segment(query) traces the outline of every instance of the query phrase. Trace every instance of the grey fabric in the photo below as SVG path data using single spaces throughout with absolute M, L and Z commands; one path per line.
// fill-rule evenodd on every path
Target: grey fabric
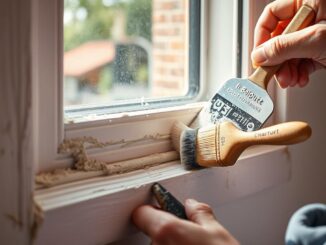
M 286 233 L 285 240 L 286 245 L 326 245 L 326 204 L 315 203 L 317 204 L 310 204 L 303 207 L 294 213 L 289 222 Z

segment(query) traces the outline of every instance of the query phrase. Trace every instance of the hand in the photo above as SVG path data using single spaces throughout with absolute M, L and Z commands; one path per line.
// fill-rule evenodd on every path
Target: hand
M 133 221 L 135 225 L 152 239 L 153 245 L 181 245 L 185 244 L 190 245 L 194 244 L 209 245 L 237 245 L 239 244 L 224 227 L 217 222 L 214 216 L 212 209 L 206 204 L 198 202 L 192 199 L 188 199 L 185 204 L 186 214 L 190 221 L 186 220 L 182 220 L 171 214 L 147 205 L 137 208 L 133 213 Z
M 252 61 L 254 66 L 269 66 L 284 63 L 276 74 L 276 79 L 282 88 L 298 85 L 303 88 L 309 81 L 309 74 L 318 69 L 326 67 L 326 1 L 322 0 L 304 0 L 300 1 L 294 0 L 276 0 L 266 6 L 256 25 L 254 36 L 254 49 L 251 55 Z M 316 14 L 315 22 L 311 26 L 296 32 L 279 36 L 289 22 L 289 19 L 293 17 L 302 4 L 306 4 L 314 9 Z
M 286 245 L 293 245 L 316 244 L 314 245 L 322 244 L 326 244 L 326 204 L 311 204 L 305 206 L 294 213 L 289 222 L 287 230 L 285 239 L 286 241 Z

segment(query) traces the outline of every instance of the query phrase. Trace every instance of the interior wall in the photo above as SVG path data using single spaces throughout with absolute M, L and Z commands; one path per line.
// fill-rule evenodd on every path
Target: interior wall
M 303 143 L 289 147 L 289 160 L 291 163 L 291 175 L 289 180 L 285 183 L 281 183 L 268 189 L 244 198 L 215 207 L 214 210 L 217 218 L 242 244 L 247 245 L 263 244 L 266 245 L 284 244 L 284 236 L 288 221 L 292 214 L 299 208 L 308 203 L 321 202 L 326 203 L 326 162 L 324 154 L 324 140 L 326 137 L 326 131 L 324 127 L 326 124 L 326 98 L 325 94 L 326 90 L 326 70 L 322 70 L 314 74 L 311 78 L 311 82 L 304 88 L 288 88 L 287 111 L 287 121 L 292 121 L 299 120 L 308 122 L 312 128 L 312 137 L 307 141 Z M 122 241 L 114 243 L 115 245 L 134 244 L 149 244 L 150 241 L 142 234 L 138 233 Z M 209 77 L 215 81 L 224 81 L 223 76 L 230 78 L 230 74 L 225 74 L 217 71 L 216 66 L 210 64 L 213 68 Z M 218 28 L 214 28 L 210 30 L 211 44 L 216 44 L 218 41 L 218 33 L 215 33 Z M 220 1 L 212 1 L 211 11 L 218 10 Z M 217 15 L 215 13 L 211 18 L 212 23 L 218 24 L 219 22 L 214 21 Z M 213 53 L 211 58 L 216 60 L 218 56 Z M 215 51 L 212 47 L 211 52 Z
M 270 189 L 244 199 L 215 208 L 216 215 L 221 223 L 228 228 L 235 237 L 237 237 L 242 244 L 284 244 L 284 236 L 288 221 L 291 216 L 297 209 L 306 204 L 310 203 L 319 202 L 326 203 L 326 164 L 324 152 L 325 148 L 324 140 L 326 136 L 325 126 L 326 124 L 326 112 L 325 114 L 326 98 L 325 94 L 326 88 L 326 69 L 313 75 L 310 84 L 305 88 L 290 88 L 288 91 L 288 121 L 300 120 L 308 122 L 312 128 L 312 137 L 307 141 L 301 144 L 289 147 L 291 165 L 291 177 L 288 182 L 274 187 Z
M 308 122 L 312 128 L 312 137 L 307 141 L 303 143 L 289 147 L 289 160 L 291 163 L 291 176 L 289 181 L 275 186 L 269 189 L 247 197 L 215 207 L 214 211 L 218 220 L 244 245 L 248 245 L 263 244 L 267 245 L 284 244 L 284 236 L 288 221 L 292 214 L 299 208 L 306 204 L 318 202 L 326 203 L 326 164 L 324 152 L 326 133 L 325 129 L 326 121 L 326 97 L 324 94 L 326 90 L 326 69 L 313 75 L 310 84 L 305 88 L 288 88 L 288 121 L 292 121 L 299 120 Z M 149 244 L 150 241 L 142 234 L 138 233 L 122 241 L 114 243 L 115 245 L 134 244 Z

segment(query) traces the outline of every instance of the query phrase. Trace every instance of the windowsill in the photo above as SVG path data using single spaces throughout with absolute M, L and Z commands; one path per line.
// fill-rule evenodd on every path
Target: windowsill
M 206 103 L 207 102 L 193 102 L 189 103 L 180 105 L 176 104 L 173 106 L 166 106 L 158 108 L 153 109 L 124 112 L 110 114 L 96 115 L 91 115 L 87 117 L 81 118 L 72 122 L 65 124 L 65 130 L 69 130 L 77 128 L 85 128 L 90 127 L 108 125 L 106 124 L 113 125 L 127 123 L 137 122 L 150 119 L 158 119 L 167 117 L 174 116 L 181 114 L 189 113 L 194 115 L 199 112 Z
M 233 201 L 239 198 L 250 195 L 289 180 L 290 176 L 291 164 L 286 147 L 278 146 L 276 147 L 259 147 L 259 153 L 250 148 L 234 167 L 205 169 L 198 171 L 186 171 L 176 161 L 148 169 L 110 177 L 101 177 L 36 191 L 35 198 L 44 211 L 44 221 L 39 230 L 36 244 L 107 244 L 135 231 L 130 224 L 130 214 L 135 207 L 150 201 L 150 185 L 158 180 L 182 201 L 188 197 L 197 198 L 214 206 Z M 200 107 L 191 109 L 153 114 L 146 118 L 148 111 L 140 115 L 125 114 L 117 115 L 117 118 L 95 117 L 89 122 L 74 123 L 63 125 L 62 112 L 63 90 L 61 81 L 62 69 L 62 36 L 61 19 L 63 7 L 61 1 L 40 1 L 35 2 L 35 14 L 33 18 L 33 27 L 36 41 L 33 46 L 36 52 L 32 61 L 36 64 L 35 77 L 36 96 L 35 101 L 37 118 L 35 122 L 37 126 L 38 154 L 35 168 L 36 172 L 70 166 L 70 161 L 57 154 L 58 145 L 65 139 L 88 136 L 96 137 L 101 142 L 139 139 L 147 135 L 158 134 L 169 134 L 172 125 L 175 120 L 190 122 Z M 202 22 L 200 33 L 201 42 L 200 73 L 200 97 L 205 100 L 213 95 L 220 83 L 234 76 L 236 68 L 234 62 L 237 58 L 238 45 L 231 40 L 236 40 L 234 10 L 236 1 L 201 1 L 203 5 Z M 104 149 L 105 152 L 95 151 L 89 152 L 91 156 L 100 157 L 110 162 L 136 157 L 141 154 L 165 151 L 171 145 L 165 142 L 156 144 L 119 149 Z M 255 23 L 264 1 L 250 1 L 245 7 L 243 26 L 250 27 L 244 29 L 243 38 L 242 70 L 246 71 L 250 64 L 251 35 Z M 273 122 L 285 121 L 283 115 L 278 108 L 276 118 Z M 281 108 L 286 108 L 286 104 L 277 97 L 277 101 Z
M 213 168 L 196 171 L 186 171 L 177 161 L 163 164 L 144 170 L 140 170 L 130 173 L 107 177 L 100 177 L 36 191 L 35 198 L 42 208 L 45 214 L 44 222 L 40 229 L 37 244 L 102 244 L 114 241 L 133 232 L 130 222 L 130 216 L 133 209 L 141 204 L 150 202 L 150 187 L 152 183 L 159 181 L 177 197 L 182 201 L 190 196 L 208 203 L 214 207 L 223 203 L 230 202 L 242 197 L 254 194 L 260 191 L 290 180 L 291 164 L 287 146 L 261 146 L 248 149 L 234 166 L 225 168 Z

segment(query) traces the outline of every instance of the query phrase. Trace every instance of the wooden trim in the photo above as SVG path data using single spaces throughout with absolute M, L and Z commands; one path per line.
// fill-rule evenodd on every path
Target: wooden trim
M 38 157 L 35 169 L 37 172 L 43 166 L 49 166 L 55 160 L 60 156 L 57 154 L 58 146 L 62 141 L 64 137 L 63 120 L 62 95 L 63 93 L 62 88 L 61 77 L 63 64 L 62 53 L 62 42 L 60 38 L 62 37 L 62 27 L 59 26 L 62 22 L 61 16 L 63 0 L 34 0 L 36 6 L 35 21 L 33 24 L 36 30 L 36 37 L 33 43 L 35 47 L 35 54 L 34 63 L 37 65 L 36 70 L 37 90 L 38 92 L 37 96 L 38 132 Z
M 77 244 L 81 245 L 96 244 L 106 244 L 123 238 L 136 232 L 130 221 L 131 212 L 138 206 L 145 203 L 152 203 L 150 188 L 153 183 L 158 181 L 171 191 L 182 202 L 187 198 L 195 198 L 207 203 L 214 207 L 230 202 L 280 184 L 290 180 L 291 165 L 288 148 L 283 146 L 276 147 L 260 147 L 258 155 L 256 151 L 249 150 L 244 157 L 237 162 L 235 166 L 224 168 L 209 168 L 197 171 L 187 171 L 177 161 L 164 164 L 144 170 L 108 177 L 100 177 L 37 191 L 36 199 L 43 209 L 45 216 L 36 244 Z M 214 188 L 206 188 L 210 186 Z
M 32 20 L 32 0 L 10 0 L 12 1 L 0 1 L 0 30 L 2 34 L 0 36 L 0 70 L 1 78 L 0 101 L 0 130 L 1 134 L 0 141 L 0 194 L 1 198 L 0 205 L 0 244 L 29 244 L 31 240 L 32 208 L 32 195 L 33 181 L 32 172 L 34 160 L 34 116 L 35 105 L 33 102 L 35 84 L 32 78 L 33 73 L 32 66 L 32 50 L 31 46 L 32 34 L 31 24 Z
M 96 138 L 101 141 L 116 141 L 123 140 L 127 141 L 155 134 L 168 134 L 172 125 L 175 120 L 180 120 L 186 122 L 191 121 L 201 107 L 200 103 L 193 105 L 156 109 L 140 112 L 132 112 L 110 115 L 110 117 L 100 120 L 83 123 L 68 124 L 64 125 L 62 116 L 63 112 L 62 99 L 63 95 L 62 80 L 62 69 L 63 65 L 62 52 L 63 54 L 62 41 L 63 26 L 62 22 L 63 0 L 35 0 L 37 7 L 37 15 L 35 23 L 37 31 L 37 39 L 34 45 L 37 45 L 37 51 L 35 61 L 38 65 L 36 70 L 37 74 L 38 90 L 37 102 L 38 110 L 38 160 L 35 168 L 36 172 L 51 170 L 58 167 L 67 167 L 71 164 L 70 159 L 65 156 L 58 154 L 58 146 L 64 139 L 87 136 L 91 136 Z M 160 145 L 153 145 L 149 147 L 145 144 L 142 150 L 139 146 L 136 152 L 131 149 L 124 148 L 125 154 L 118 156 L 117 151 L 111 152 L 112 149 L 104 149 L 106 152 L 97 150 L 95 154 L 101 154 L 101 157 L 115 155 L 112 159 L 110 157 L 104 160 L 111 161 L 119 161 L 147 154 L 161 152 Z M 113 154 L 107 154 L 108 151 Z
M 247 77 L 253 73 L 253 68 L 251 62 L 251 52 L 253 48 L 254 43 L 253 42 L 254 32 L 255 26 L 260 15 L 264 8 L 271 0 L 250 0 L 248 1 L 243 1 L 243 29 L 242 27 L 243 32 L 243 36 L 242 41 L 243 39 L 242 60 L 242 76 Z
M 194 172 L 187 172 L 177 162 L 161 165 L 156 167 L 127 174 L 108 177 L 102 177 L 68 184 L 45 190 L 37 191 L 35 197 L 44 211 L 44 222 L 40 229 L 40 233 L 37 239 L 37 244 L 104 244 L 118 239 L 135 231 L 129 222 L 131 212 L 136 206 L 150 201 L 149 188 L 154 181 L 161 181 L 168 188 L 172 189 L 174 194 L 182 200 L 187 197 L 192 197 L 210 203 L 213 207 L 257 192 L 289 180 L 290 176 L 291 165 L 286 147 L 258 148 L 259 153 L 249 154 L 233 167 L 208 169 Z M 84 135 L 104 137 L 103 133 L 118 140 L 129 133 L 123 129 L 132 127 L 132 132 L 140 135 L 129 135 L 131 138 L 146 134 L 145 130 L 151 130 L 155 133 L 159 127 L 161 132 L 166 133 L 177 116 L 172 114 L 166 118 L 154 118 L 150 116 L 145 120 L 124 119 L 123 117 L 101 126 L 90 124 L 87 130 L 72 124 L 65 129 L 61 128 L 62 122 L 60 118 L 60 88 L 58 84 L 60 73 L 60 45 L 58 38 L 60 34 L 59 26 L 60 0 L 35 0 L 40 14 L 37 18 L 38 40 L 37 66 L 38 72 L 38 123 L 38 147 L 37 163 L 43 168 L 53 168 L 52 161 L 58 160 L 57 147 L 63 137 L 75 137 Z M 225 8 L 232 9 L 232 2 L 219 1 L 208 1 L 207 12 L 207 37 L 203 49 L 203 61 L 207 60 L 207 66 L 202 69 L 207 77 L 208 85 L 202 93 L 209 96 L 216 91 L 218 84 L 233 76 L 232 61 L 232 46 L 227 38 L 222 41 L 220 33 L 228 33 L 226 23 L 232 23 Z M 132 149 L 117 150 L 112 158 L 127 154 L 144 153 L 144 149 L 136 148 Z M 179 118 L 186 120 L 193 116 L 194 111 L 189 114 L 179 114 Z M 161 142 L 157 147 L 168 147 L 165 143 Z M 144 132 L 139 132 L 135 127 L 136 123 Z M 107 159 L 109 153 L 98 153 Z M 207 191 L 205 186 L 215 186 Z M 102 138 L 105 142 L 108 138 Z M 120 127 L 118 132 L 117 125 Z

